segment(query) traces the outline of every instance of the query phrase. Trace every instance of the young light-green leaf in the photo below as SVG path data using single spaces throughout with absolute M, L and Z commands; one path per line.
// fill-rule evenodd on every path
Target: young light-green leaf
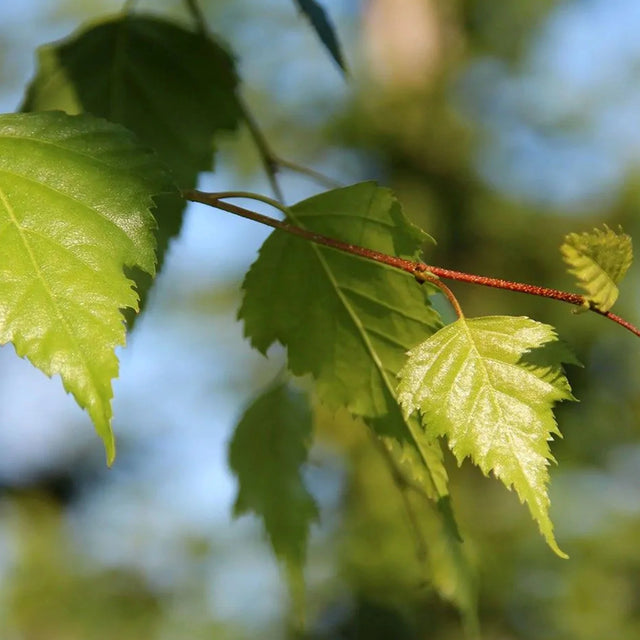
M 155 150 L 171 172 L 179 188 L 194 188 L 199 172 L 212 169 L 215 134 L 221 131 L 234 128 L 239 121 L 240 111 L 236 91 L 238 82 L 232 58 L 222 45 L 206 36 L 157 17 L 129 14 L 83 28 L 68 39 L 43 46 L 38 50 L 38 70 L 28 89 L 23 107 L 24 111 L 63 110 L 72 114 L 87 112 L 121 124 L 133 131 L 140 140 Z M 154 213 L 158 223 L 158 264 L 160 269 L 170 239 L 180 231 L 184 199 L 170 196 L 159 199 Z M 135 277 L 140 294 L 145 295 L 151 280 L 136 272 Z
M 12 342 L 19 356 L 26 357 L 48 376 L 59 374 L 67 391 L 87 410 L 105 444 L 109 464 L 114 460 L 115 448 L 111 425 L 111 381 L 119 371 L 114 348 L 126 342 L 121 308 L 138 308 L 138 298 L 132 283 L 123 273 L 124 266 L 136 267 L 152 275 L 155 270 L 155 222 L 149 210 L 153 206 L 152 195 L 172 189 L 167 174 L 155 156 L 139 146 L 130 133 L 121 127 L 89 115 L 71 116 L 59 112 L 0 115 L 0 330 L 0 344 Z
M 623 278 L 632 262 L 632 242 L 630 236 L 621 231 L 616 233 L 605 225 L 603 229 L 595 229 L 591 232 L 567 234 L 561 248 L 561 253 L 570 273 L 576 277 L 580 286 L 585 290 L 587 301 L 601 311 L 608 311 L 616 301 L 619 293 L 617 285 Z
M 416 446 L 421 437 L 419 425 L 410 419 L 405 420 L 397 403 L 395 381 L 408 349 L 441 327 L 440 317 L 429 303 L 429 285 L 419 286 L 410 276 L 388 267 L 306 241 L 276 230 L 265 242 L 244 281 L 245 294 L 239 315 L 244 321 L 246 334 L 263 354 L 276 340 L 287 347 L 289 367 L 295 375 L 313 374 L 320 399 L 332 408 L 344 407 L 352 414 L 364 418 L 378 433 Z M 397 256 L 415 259 L 428 235 L 409 223 L 390 191 L 369 182 L 323 193 L 291 207 L 290 218 L 297 225 L 345 241 Z M 441 466 L 439 452 L 427 450 L 438 445 L 422 437 L 423 463 Z M 434 477 L 445 478 L 444 468 L 433 470 Z
M 312 413 L 305 395 L 280 384 L 260 395 L 246 411 L 238 424 L 229 448 L 229 465 L 238 478 L 239 487 L 234 509 L 235 516 L 253 511 L 262 521 L 276 556 L 286 564 L 294 598 L 299 595 L 310 525 L 318 516 L 317 508 L 301 477 L 301 468 L 306 461 L 312 434 Z
M 550 503 L 547 493 L 549 459 L 553 460 L 548 444 L 554 434 L 560 436 L 552 410 L 555 402 L 574 399 L 561 363 L 577 361 L 558 339 L 553 328 L 524 317 L 499 317 L 461 318 L 444 328 L 410 351 L 408 361 L 400 373 L 399 398 L 406 413 L 421 412 L 426 430 L 432 437 L 445 436 L 459 463 L 468 456 L 487 475 L 491 472 L 509 488 L 513 486 L 521 500 L 526 502 L 549 546 L 559 555 L 564 556 L 557 545 L 548 512 Z

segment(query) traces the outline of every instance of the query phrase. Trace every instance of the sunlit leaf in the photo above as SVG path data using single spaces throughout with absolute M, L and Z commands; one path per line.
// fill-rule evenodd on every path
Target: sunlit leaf
M 567 234 L 561 248 L 561 253 L 570 273 L 577 277 L 579 285 L 585 290 L 587 301 L 601 311 L 608 311 L 616 301 L 619 293 L 617 285 L 623 278 L 632 262 L 632 242 L 630 236 L 621 231 L 616 233 L 605 225 L 603 229 L 595 229 L 591 232 Z
M 88 115 L 71 117 L 60 112 L 0 115 L 0 333 L 0 343 L 13 342 L 16 351 L 48 375 L 60 374 L 66 390 L 87 410 L 105 444 L 109 463 L 116 452 L 111 427 L 111 381 L 118 373 L 118 362 L 113 349 L 126 341 L 121 308 L 138 309 L 138 296 L 122 269 L 134 266 L 152 275 L 155 270 L 155 222 L 149 211 L 154 194 L 171 189 L 167 176 L 156 157 L 138 145 L 130 133 L 121 127 Z
M 283 385 L 278 385 L 259 396 L 245 412 L 237 427 L 230 445 L 229 460 L 232 471 L 237 475 L 239 487 L 234 509 L 236 516 L 251 511 L 261 519 L 275 553 L 286 565 L 294 597 L 300 597 L 302 574 L 310 525 L 318 517 L 317 508 L 302 479 L 301 468 L 306 461 L 312 434 L 312 415 L 306 396 Z
M 325 10 L 316 0 L 293 0 L 303 14 L 307 17 L 323 44 L 342 71 L 346 73 L 346 67 L 337 36 L 334 27 L 329 19 Z
M 178 186 L 185 189 L 194 187 L 199 172 L 212 169 L 215 133 L 236 127 L 240 113 L 236 93 L 237 79 L 232 58 L 221 44 L 200 33 L 196 33 L 160 18 L 128 14 L 85 28 L 65 40 L 39 48 L 37 72 L 27 91 L 23 109 L 29 111 L 60 109 L 70 113 L 89 112 L 125 126 L 136 134 L 141 141 L 153 148 L 171 171 Z M 169 240 L 180 231 L 185 200 L 174 196 L 165 196 L 158 200 L 154 214 L 158 222 L 158 259 L 160 268 Z M 151 281 L 137 272 L 134 276 L 141 294 L 146 293 Z
M 555 402 L 573 399 L 561 362 L 575 362 L 575 358 L 557 339 L 554 329 L 525 317 L 484 317 L 472 319 L 461 318 L 442 329 L 410 352 L 408 361 L 400 373 L 399 398 L 406 413 L 421 412 L 425 428 L 432 437 L 446 436 L 450 448 L 459 462 L 468 456 L 487 475 L 491 472 L 509 488 L 513 486 L 522 501 L 526 502 L 548 544 L 557 554 L 564 556 L 556 544 L 550 519 L 547 490 L 549 461 L 553 459 L 548 444 L 554 435 L 559 435 L 552 409 Z
M 317 392 L 322 402 L 333 408 L 345 407 L 352 415 L 362 417 L 380 436 L 393 438 L 419 450 L 428 475 L 446 479 L 437 444 L 424 437 L 417 422 L 403 417 L 396 399 L 396 375 L 403 363 L 408 349 L 441 327 L 438 313 L 430 306 L 428 285 L 421 287 L 409 276 L 389 267 L 318 245 L 276 230 L 266 241 L 245 279 L 243 304 L 238 315 L 244 320 L 246 334 L 257 349 L 264 353 L 274 341 L 287 346 L 289 367 L 296 376 L 311 373 L 316 381 Z M 363 183 L 323 193 L 291 207 L 290 219 L 298 225 L 342 240 L 401 257 L 416 258 L 422 244 L 430 237 L 409 223 L 391 192 L 372 183 Z M 435 482 L 429 481 L 432 493 L 439 496 Z

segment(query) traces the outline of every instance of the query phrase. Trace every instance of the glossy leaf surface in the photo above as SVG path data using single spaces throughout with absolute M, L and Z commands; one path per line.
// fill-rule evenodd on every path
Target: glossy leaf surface
M 138 295 L 122 270 L 135 267 L 151 275 L 155 273 L 155 222 L 150 212 L 153 194 L 172 189 L 168 177 L 156 157 L 137 144 L 132 135 L 121 127 L 88 115 L 70 117 L 60 112 L 33 114 L 12 114 L 0 116 L 0 324 L 0 343 L 12 342 L 18 354 L 25 357 L 49 376 L 59 374 L 65 387 L 88 412 L 104 442 L 109 463 L 114 460 L 115 448 L 111 425 L 111 381 L 119 372 L 114 348 L 125 343 L 123 308 L 138 309 Z
M 235 128 L 241 115 L 236 96 L 237 79 L 232 58 L 220 44 L 206 36 L 160 18 L 140 15 L 124 15 L 84 28 L 67 39 L 39 48 L 37 72 L 27 91 L 23 109 L 29 111 L 60 109 L 72 114 L 87 112 L 121 124 L 133 131 L 142 142 L 155 150 L 171 172 L 177 185 L 183 189 L 195 187 L 199 172 L 211 170 L 213 164 L 214 138 L 218 131 Z M 154 214 L 158 222 L 158 257 L 160 268 L 169 241 L 181 228 L 184 200 L 173 195 L 160 198 Z M 143 274 L 135 273 L 140 293 L 145 293 L 152 282 Z
M 558 340 L 553 328 L 524 317 L 497 316 L 471 319 L 461 318 L 444 328 L 410 352 L 408 361 L 400 373 L 399 399 L 407 415 L 419 409 L 427 433 L 433 436 L 446 436 L 449 446 L 459 463 L 468 456 L 487 475 L 491 472 L 509 488 L 513 486 L 521 500 L 526 502 L 548 544 L 557 554 L 564 556 L 556 544 L 549 515 L 548 467 L 551 456 L 548 442 L 559 433 L 552 410 L 555 402 L 574 399 L 561 362 L 575 362 L 575 358 Z

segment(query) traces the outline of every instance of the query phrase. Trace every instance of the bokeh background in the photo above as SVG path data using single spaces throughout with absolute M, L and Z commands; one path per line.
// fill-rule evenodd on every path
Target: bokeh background
M 312 534 L 307 571 L 307 632 L 292 631 L 287 585 L 256 520 L 230 518 L 236 487 L 227 467 L 227 444 L 247 402 L 282 368 L 284 354 L 274 349 L 268 361 L 250 349 L 235 318 L 241 280 L 268 230 L 200 206 L 191 206 L 148 304 L 121 356 L 121 376 L 115 384 L 114 421 L 120 452 L 114 468 L 106 470 L 101 445 L 89 422 L 56 380 L 48 380 L 6 346 L 0 349 L 0 637 L 20 640 L 309 638 L 450 639 L 463 637 L 457 610 L 435 593 L 397 489 L 363 426 L 319 411 L 307 481 L 322 510 Z M 373 178 L 395 189 L 408 215 L 439 241 L 426 257 L 432 264 L 567 289 L 573 286 L 557 251 L 564 234 L 606 223 L 640 237 L 640 4 L 635 0 L 362 0 L 323 0 L 340 36 L 351 72 L 346 82 L 289 0 L 202 0 L 208 22 L 236 53 L 245 98 L 277 153 L 347 183 Z M 572 559 L 561 561 L 546 547 L 528 513 L 513 494 L 465 463 L 459 470 L 449 459 L 455 508 L 477 582 L 482 631 L 488 640 L 640 638 L 640 346 L 631 334 L 593 314 L 576 315 L 559 303 L 457 284 L 454 289 L 468 315 L 525 314 L 555 325 L 585 366 L 568 371 L 578 403 L 556 411 L 564 439 L 553 443 L 552 510 L 558 541 Z M 68 35 L 84 22 L 121 9 L 120 1 L 25 0 L 0 7 L 0 112 L 14 112 L 34 71 L 36 46 Z M 270 191 L 246 130 L 222 141 L 215 174 L 201 176 L 204 189 Z M 631 271 L 615 310 L 638 323 L 637 269 Z M 282 183 L 289 203 L 320 190 L 307 179 L 283 172 Z M 182 2 L 137 2 L 137 7 L 187 20 Z

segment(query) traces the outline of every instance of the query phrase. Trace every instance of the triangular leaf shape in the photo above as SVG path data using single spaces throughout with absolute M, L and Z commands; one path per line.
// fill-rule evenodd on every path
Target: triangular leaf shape
M 390 436 L 412 447 L 420 446 L 423 463 L 439 466 L 427 471 L 435 477 L 446 478 L 437 443 L 427 442 L 415 421 L 404 419 L 396 398 L 395 381 L 408 349 L 441 327 L 440 317 L 429 303 L 430 286 L 420 287 L 411 277 L 386 266 L 316 245 L 276 230 L 262 246 L 258 260 L 253 264 L 244 281 L 245 296 L 238 316 L 244 320 L 246 334 L 254 346 L 263 353 L 276 341 L 287 347 L 289 368 L 296 375 L 313 374 L 319 399 L 332 408 L 344 407 L 353 415 L 361 417 L 383 437 Z M 397 256 L 414 259 L 429 236 L 408 222 L 391 191 L 367 182 L 323 193 L 290 207 L 290 219 L 297 225 L 345 241 Z
M 299 599 L 310 524 L 318 517 L 317 508 L 301 477 L 301 468 L 306 461 L 312 434 L 312 414 L 306 395 L 280 383 L 259 396 L 245 412 L 236 428 L 229 449 L 229 465 L 237 476 L 239 485 L 234 510 L 235 516 L 253 511 L 262 521 L 276 556 L 286 565 L 293 595 Z
M 633 257 L 631 237 L 621 231 L 616 233 L 605 225 L 603 229 L 595 229 L 591 232 L 567 234 L 561 248 L 561 253 L 570 273 L 578 279 L 578 283 L 586 292 L 588 302 L 601 311 L 608 311 L 616 301 L 619 293 L 616 285 L 621 281 L 631 264 Z
M 232 58 L 221 44 L 201 33 L 197 33 L 156 17 L 128 14 L 82 29 L 68 39 L 41 47 L 38 53 L 38 71 L 28 89 L 23 107 L 24 111 L 63 110 L 71 114 L 87 112 L 124 125 L 158 153 L 181 189 L 194 188 L 198 173 L 212 169 L 215 133 L 235 127 L 241 117 L 236 93 L 237 79 Z M 160 269 L 170 238 L 179 233 L 185 201 L 175 196 L 166 196 L 158 200 L 155 215 L 158 222 L 158 265 Z M 144 295 L 151 283 L 148 278 L 135 274 L 139 292 Z
M 125 266 L 138 268 L 152 275 L 155 270 L 155 222 L 150 212 L 153 195 L 172 188 L 165 170 L 154 155 L 141 148 L 126 129 L 88 115 L 71 117 L 59 112 L 32 114 L 0 115 L 0 336 L 0 344 L 13 343 L 19 356 L 25 357 L 49 376 L 59 374 L 65 387 L 88 412 L 104 442 L 109 464 L 114 460 L 115 448 L 111 425 L 111 379 L 118 374 L 118 362 L 113 349 L 126 341 L 121 308 L 138 309 L 138 296 L 123 271 Z
M 547 492 L 549 460 L 553 460 L 548 443 L 554 434 L 560 436 L 552 410 L 555 402 L 574 399 L 561 362 L 575 362 L 575 358 L 557 339 L 554 329 L 525 317 L 496 316 L 470 319 L 462 318 L 447 326 L 410 351 L 408 361 L 400 373 L 399 398 L 406 413 L 421 412 L 426 430 L 432 437 L 445 436 L 459 463 L 468 456 L 487 475 L 491 472 L 509 488 L 513 486 L 521 500 L 526 502 L 549 546 L 560 556 L 565 556 L 557 545 L 548 513 L 549 503 Z
M 341 70 L 346 73 L 346 67 L 337 36 L 335 30 L 324 9 L 316 0 L 293 0 L 299 9 L 308 19 L 323 44 Z

